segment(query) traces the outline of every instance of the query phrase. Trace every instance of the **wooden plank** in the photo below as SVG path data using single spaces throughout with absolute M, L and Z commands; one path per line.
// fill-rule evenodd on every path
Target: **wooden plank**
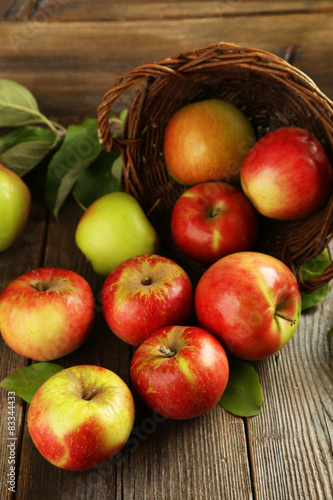
M 31 191 L 33 201 L 26 228 L 17 241 L 6 251 L 0 253 L 0 292 L 11 281 L 25 272 L 41 265 L 46 227 L 46 210 L 40 194 L 41 186 L 39 179 L 40 170 L 31 173 L 25 178 Z M 9 491 L 7 482 L 10 471 L 10 465 L 15 466 L 16 486 L 19 467 L 23 422 L 26 406 L 24 402 L 17 395 L 15 405 L 15 463 L 11 464 L 7 461 L 11 458 L 6 444 L 11 443 L 8 429 L 8 392 L 0 388 L 0 405 L 3 415 L 0 421 L 0 439 L 2 450 L 0 457 L 0 490 L 2 495 Z M 28 360 L 11 350 L 0 336 L 0 381 L 19 368 L 27 365 Z M 8 499 L 12 496 L 9 492 Z
M 176 19 L 230 16 L 240 16 L 258 14 L 279 13 L 314 12 L 332 12 L 333 6 L 331 0 L 319 0 L 312 2 L 297 0 L 286 1 L 282 0 L 272 2 L 247 0 L 213 1 L 190 0 L 192 1 L 181 0 L 169 2 L 162 2 L 134 0 L 128 1 L 114 1 L 106 2 L 102 0 L 94 1 L 93 8 L 90 0 L 49 0 L 41 2 L 34 0 L 28 0 L 12 1 L 8 0 L 0 6 L 0 18 L 7 20 L 24 20 L 51 21 L 60 20 L 67 21 L 128 20 L 133 19 L 137 20 L 150 19 Z
M 332 469 L 333 465 L 332 448 L 333 437 L 332 384 L 333 363 L 332 356 L 332 340 L 327 333 L 333 325 L 333 289 L 331 285 L 329 297 L 316 308 L 303 313 L 299 328 L 292 339 L 279 355 L 255 364 L 263 387 L 264 403 L 261 415 L 248 421 L 248 431 L 255 481 L 255 491 L 258 499 L 268 498 L 272 500 L 304 498 L 313 498 L 317 500 L 325 500 L 333 497 Z
M 292 16 L 257 16 L 255 22 L 256 30 L 253 29 L 253 18 L 231 18 L 227 21 L 214 19 L 150 22 L 118 22 L 111 26 L 107 23 L 58 23 L 38 24 L 5 22 L 0 25 L 0 77 L 12 79 L 24 84 L 34 93 L 43 111 L 50 116 L 95 116 L 104 92 L 110 88 L 117 77 L 139 65 L 161 60 L 185 50 L 221 40 L 265 49 L 283 57 L 290 43 L 296 45 L 294 64 L 310 76 L 329 97 L 333 98 L 333 81 L 331 67 L 331 49 L 333 40 L 333 15 L 318 14 L 308 15 L 299 14 Z M 119 111 L 128 105 L 131 94 L 126 94 L 118 101 L 115 111 Z

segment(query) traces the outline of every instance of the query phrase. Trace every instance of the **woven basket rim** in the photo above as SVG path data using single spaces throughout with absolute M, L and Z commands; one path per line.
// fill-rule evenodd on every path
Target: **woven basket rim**
M 188 82 L 197 81 L 201 83 L 211 79 L 216 67 L 220 70 L 236 69 L 232 75 L 245 73 L 278 82 L 294 95 L 306 100 L 309 112 L 313 113 L 325 133 L 325 138 L 331 162 L 333 162 L 333 102 L 325 95 L 311 78 L 302 71 L 284 59 L 266 50 L 224 42 L 217 42 L 187 50 L 157 62 L 140 65 L 118 77 L 111 88 L 104 95 L 103 100 L 98 109 L 98 123 L 102 145 L 107 151 L 116 150 L 121 151 L 124 162 L 125 189 L 140 196 L 140 181 L 135 160 L 135 155 L 143 140 L 139 122 L 148 94 L 151 99 L 152 90 L 163 86 L 163 82 L 169 80 Z M 139 88 L 132 99 L 129 107 L 123 136 L 119 138 L 112 138 L 109 122 L 109 115 L 114 104 L 121 95 L 135 85 Z M 312 291 L 333 278 L 333 262 L 320 277 L 310 280 L 303 280 L 298 270 L 300 283 L 304 291 Z M 320 232 L 323 244 L 327 245 L 333 235 L 333 193 L 325 212 L 325 227 Z M 294 268 L 293 259 L 286 250 L 283 257 L 289 267 Z M 135 183 L 137 191 L 132 192 Z

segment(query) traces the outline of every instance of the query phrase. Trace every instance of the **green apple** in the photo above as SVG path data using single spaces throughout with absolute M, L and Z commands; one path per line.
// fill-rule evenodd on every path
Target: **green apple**
M 26 225 L 30 209 L 31 201 L 30 191 L 25 183 L 17 174 L 0 164 L 0 252 L 6 250 L 12 245 L 22 232 Z
M 137 200 L 130 194 L 123 192 L 114 192 L 100 198 L 90 205 L 82 216 L 78 224 L 75 235 L 76 244 L 90 262 L 97 273 L 101 275 L 106 276 L 118 265 L 124 261 L 137 255 L 157 252 L 159 248 L 159 238 L 154 228 L 149 221 Z

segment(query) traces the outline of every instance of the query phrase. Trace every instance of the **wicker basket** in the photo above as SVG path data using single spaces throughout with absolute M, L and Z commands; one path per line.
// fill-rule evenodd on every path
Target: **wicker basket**
M 244 111 L 250 120 L 258 138 L 270 130 L 287 125 L 300 126 L 310 131 L 320 140 L 333 164 L 333 104 L 305 74 L 284 60 L 266 51 L 224 43 L 216 43 L 183 53 L 158 63 L 142 65 L 118 78 L 111 89 L 106 93 L 98 111 L 98 117 L 101 139 L 106 149 L 122 151 L 124 166 L 124 188 L 136 197 L 146 212 L 160 200 L 150 215 L 150 219 L 157 229 L 167 250 L 183 261 L 173 244 L 170 229 L 170 216 L 175 201 L 186 188 L 175 182 L 167 173 L 163 159 L 163 138 L 166 125 L 172 114 L 187 103 L 215 97 L 230 101 Z M 315 257 L 326 247 L 333 235 L 333 192 L 327 202 L 312 216 L 296 221 L 275 221 L 261 217 L 258 237 L 255 249 L 281 258 L 299 277 L 301 291 L 310 292 L 333 279 L 333 262 L 319 278 L 302 281 L 300 274 L 301 265 Z M 127 115 L 123 138 L 112 139 L 109 122 L 109 114 L 118 98 L 125 92 L 134 92 Z M 185 259 L 183 263 L 197 269 L 197 265 Z

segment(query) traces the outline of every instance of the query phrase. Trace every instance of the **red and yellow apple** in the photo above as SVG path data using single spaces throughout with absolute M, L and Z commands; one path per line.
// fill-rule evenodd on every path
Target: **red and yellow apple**
M 91 331 L 95 315 L 95 300 L 91 288 L 85 279 L 73 271 L 48 267 L 32 270 L 15 279 L 6 286 L 0 296 L 0 330 L 3 338 L 9 347 L 22 356 L 36 360 L 43 361 L 59 358 L 72 352 L 82 345 Z
M 188 185 L 192 185 L 202 182 L 218 180 L 231 182 L 238 181 L 242 162 L 255 140 L 255 136 L 251 123 L 242 111 L 231 103 L 217 99 L 208 99 L 186 105 L 174 113 L 168 122 L 165 130 L 163 147 L 165 163 L 169 173 L 176 181 Z
M 190 316 L 193 303 L 193 289 L 190 279 L 185 271 L 176 263 L 170 259 L 159 255 L 144 254 L 129 259 L 118 266 L 110 273 L 103 285 L 101 298 L 103 314 L 110 329 L 119 337 L 127 343 L 137 346 L 141 344 L 150 334 L 163 327 L 175 324 L 186 324 Z
M 60 468 L 75 471 L 87 470 L 97 466 L 114 456 L 122 449 L 129 437 L 134 424 L 135 412 L 134 400 L 128 387 L 120 377 L 111 371 L 101 367 L 89 365 L 79 365 L 61 371 L 50 377 L 36 392 L 30 404 L 28 415 L 28 429 L 33 442 L 38 450 L 44 458 L 54 465 Z
M 209 265 L 228 254 L 240 251 L 251 250 L 255 241 L 258 227 L 257 216 L 255 211 L 251 204 L 242 192 L 229 184 L 221 182 L 200 183 L 190 188 L 182 194 L 175 204 L 171 216 L 171 232 L 175 243 L 181 252 L 195 261 Z
M 219 401 L 227 384 L 229 375 L 229 366 L 227 356 L 221 344 L 213 335 L 199 327 L 189 326 L 170 326 L 161 329 L 149 336 L 137 349 L 132 359 L 130 370 L 131 380 L 134 388 L 147 406 L 163 417 L 174 419 L 187 419 L 196 417 L 206 413 L 213 409 Z
M 309 131 L 296 127 L 283 127 L 268 133 L 255 143 L 244 160 L 241 171 L 241 184 L 244 192 L 258 211 L 265 216 L 273 219 L 286 220 L 298 219 L 311 214 L 321 206 L 332 191 L 333 171 L 328 158 L 321 144 Z
M 273 354 L 283 347 L 292 337 L 298 326 L 301 309 L 301 297 L 297 281 L 291 270 L 279 260 L 271 256 L 255 252 L 239 252 L 227 256 L 221 259 L 208 268 L 199 280 L 195 293 L 195 311 L 200 325 L 215 335 L 222 343 L 229 355 L 246 360 L 260 360 Z
M 29 216 L 31 201 L 30 191 L 24 181 L 14 172 L 0 164 L 0 252 L 9 248 L 16 240 L 25 228 Z

